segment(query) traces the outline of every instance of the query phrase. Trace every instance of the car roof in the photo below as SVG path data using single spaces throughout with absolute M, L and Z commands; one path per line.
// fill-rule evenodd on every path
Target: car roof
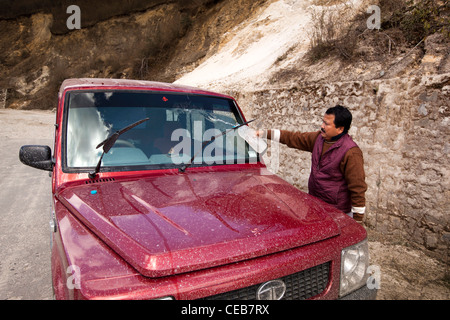
M 184 85 L 169 83 L 150 81 L 142 80 L 120 79 L 94 78 L 75 78 L 64 80 L 60 88 L 59 95 L 61 97 L 64 91 L 70 89 L 81 89 L 85 88 L 94 89 L 99 89 L 103 88 L 108 89 L 140 89 L 160 91 L 179 92 L 195 94 L 212 95 L 227 98 L 231 98 L 230 96 L 206 90 L 194 87 Z

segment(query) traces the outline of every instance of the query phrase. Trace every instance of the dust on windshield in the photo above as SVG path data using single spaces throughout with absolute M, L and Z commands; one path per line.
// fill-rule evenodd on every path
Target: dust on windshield
M 66 114 L 64 157 L 63 167 L 67 171 L 77 171 L 95 167 L 101 156 L 102 150 L 97 148 L 98 144 L 130 124 L 145 118 L 149 120 L 122 134 L 102 160 L 102 171 L 112 171 L 144 169 L 155 169 L 175 167 L 189 163 L 194 155 L 192 166 L 207 165 L 216 165 L 257 162 L 257 153 L 233 130 L 209 143 L 202 151 L 202 143 L 244 122 L 233 101 L 229 99 L 211 96 L 157 92 L 117 90 L 119 91 L 79 91 L 67 93 L 66 102 Z

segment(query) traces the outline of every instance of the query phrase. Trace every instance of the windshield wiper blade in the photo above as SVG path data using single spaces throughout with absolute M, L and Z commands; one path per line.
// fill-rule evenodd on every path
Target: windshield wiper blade
M 94 171 L 89 173 L 88 175 L 90 179 L 95 179 L 96 176 L 100 171 L 101 164 L 104 154 L 109 152 L 110 150 L 118 139 L 122 134 L 139 125 L 144 122 L 149 120 L 149 118 L 145 118 L 145 119 L 140 120 L 114 133 L 106 139 L 99 144 L 97 145 L 96 150 L 97 149 L 103 146 L 103 150 L 102 154 Z
M 204 150 L 207 145 L 214 141 L 218 138 L 227 134 L 232 131 L 233 131 L 254 121 L 256 120 L 254 119 L 248 121 L 241 124 L 235 126 L 223 132 L 218 135 L 214 136 L 209 140 L 206 141 L 202 143 L 202 148 L 196 153 L 193 156 L 190 160 L 188 164 L 184 165 L 179 168 L 179 172 L 183 172 L 192 165 L 194 160 L 198 154 Z

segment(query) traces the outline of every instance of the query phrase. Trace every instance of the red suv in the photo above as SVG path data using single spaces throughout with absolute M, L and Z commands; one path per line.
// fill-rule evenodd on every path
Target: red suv
M 233 97 L 184 86 L 144 81 L 101 79 L 70 79 L 63 82 L 59 94 L 53 153 L 48 146 L 22 146 L 19 157 L 24 164 L 52 172 L 52 279 L 55 299 L 307 299 L 374 298 L 377 292 L 367 287 L 368 249 L 365 229 L 346 215 L 323 202 L 295 188 L 267 169 L 260 156 L 264 142 L 247 141 L 249 128 L 242 112 Z

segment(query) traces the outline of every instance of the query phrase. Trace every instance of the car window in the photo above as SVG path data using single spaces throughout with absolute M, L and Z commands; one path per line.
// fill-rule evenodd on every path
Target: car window
M 235 130 L 229 130 L 243 121 L 232 100 L 218 97 L 189 94 L 180 94 L 163 92 L 133 91 L 116 90 L 118 91 L 78 91 L 70 92 L 66 95 L 65 112 L 65 134 L 63 166 L 66 170 L 75 171 L 95 167 L 102 153 L 102 148 L 96 148 L 98 144 L 115 132 L 146 117 L 150 119 L 120 136 L 109 152 L 103 156 L 102 171 L 115 171 L 133 169 L 155 169 L 171 167 L 189 163 L 194 156 L 193 165 L 218 165 L 256 161 L 256 153 L 239 136 Z M 228 130 L 231 131 L 208 144 L 204 143 Z

